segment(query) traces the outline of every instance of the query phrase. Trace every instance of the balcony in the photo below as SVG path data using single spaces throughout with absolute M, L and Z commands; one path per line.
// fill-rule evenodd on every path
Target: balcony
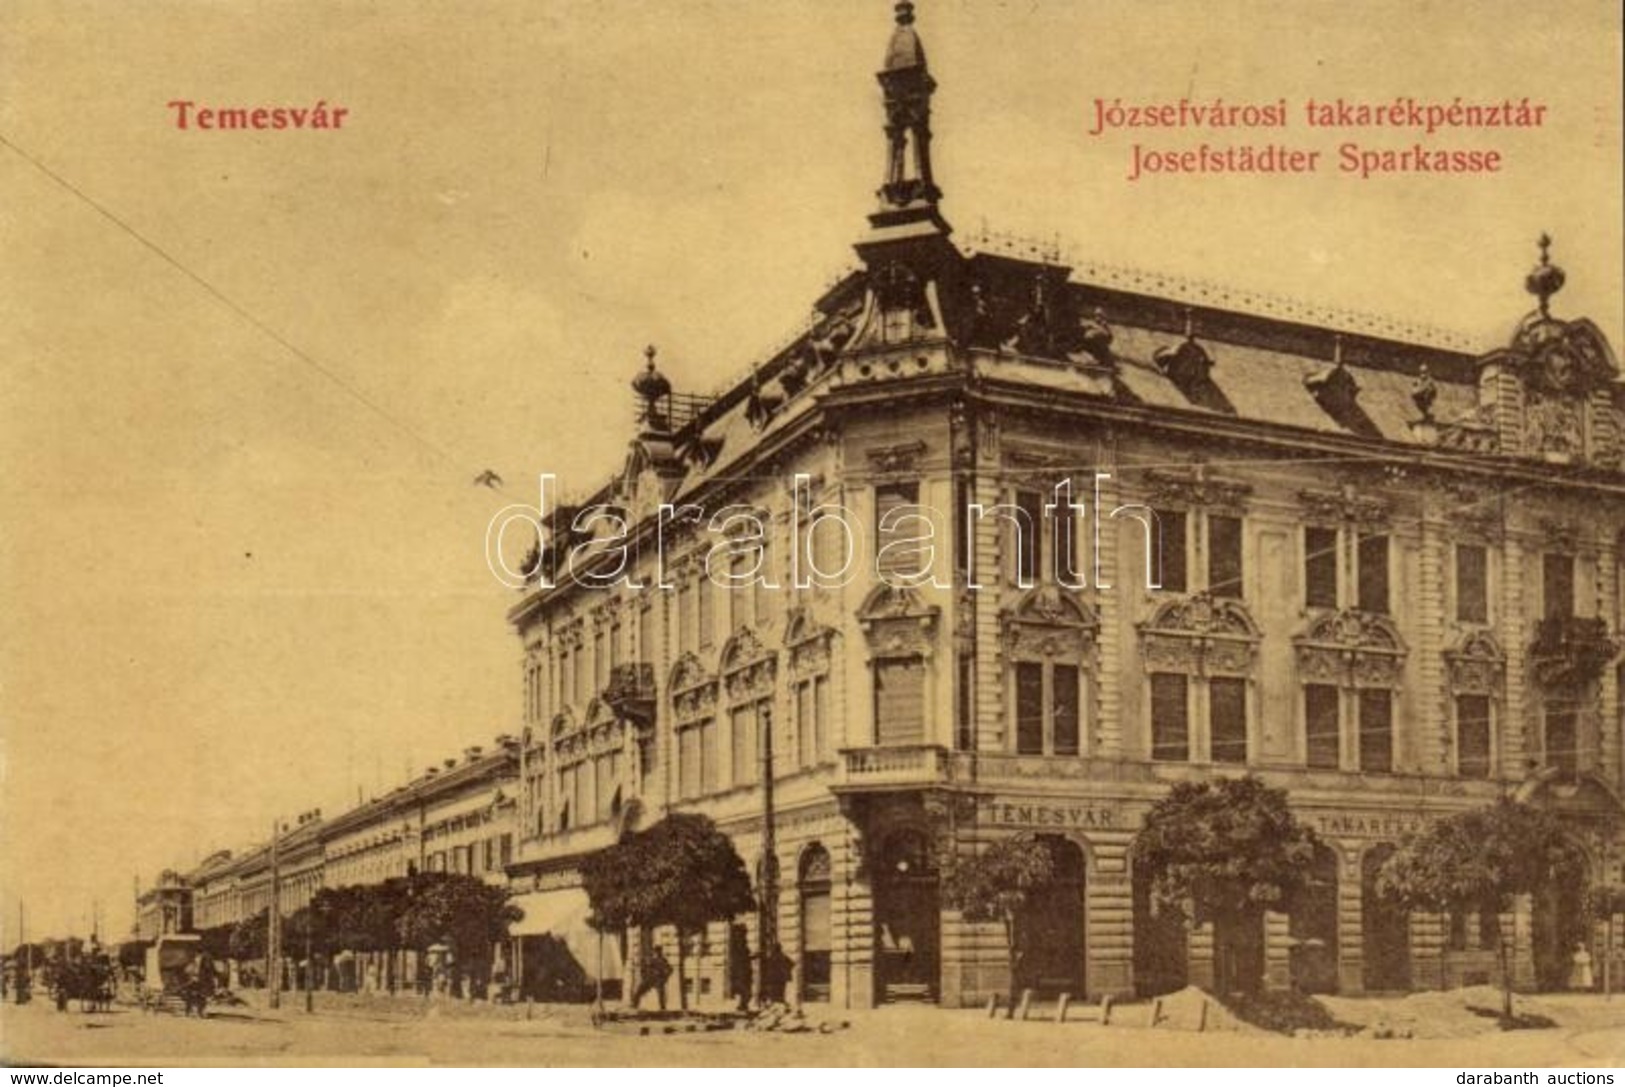
M 641 726 L 653 726 L 656 700 L 656 685 L 653 665 L 646 663 L 623 663 L 612 666 L 601 698 L 617 717 L 628 719 Z
M 833 788 L 854 791 L 892 789 L 943 784 L 951 780 L 951 760 L 946 748 L 934 745 L 898 746 L 846 749 L 841 752 L 842 760 L 839 779 Z
M 1618 652 L 1618 647 L 1609 632 L 1604 619 L 1560 616 L 1543 619 L 1536 624 L 1534 641 L 1529 650 L 1529 661 L 1536 679 L 1547 689 L 1594 682 Z

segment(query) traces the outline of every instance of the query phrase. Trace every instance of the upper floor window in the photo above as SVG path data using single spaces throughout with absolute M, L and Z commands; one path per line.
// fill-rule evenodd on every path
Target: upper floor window
M 1306 606 L 1313 608 L 1336 608 L 1338 604 L 1338 548 L 1339 534 L 1336 529 L 1308 526 L 1304 530 L 1305 586 Z
M 1457 772 L 1461 777 L 1486 778 L 1491 774 L 1491 700 L 1488 696 L 1462 694 L 1455 697 Z
M 1575 560 L 1573 555 L 1561 553 L 1545 553 L 1543 557 L 1543 615 L 1549 619 L 1569 618 L 1575 614 Z
M 1182 510 L 1155 510 L 1155 522 L 1157 529 L 1157 556 L 1160 561 L 1160 576 L 1157 580 L 1158 587 L 1169 592 L 1185 592 L 1188 588 L 1187 563 L 1187 513 Z
M 1335 608 L 1352 605 L 1364 611 L 1384 616 L 1390 612 L 1390 536 L 1385 532 L 1351 532 L 1347 537 L 1339 529 L 1311 525 L 1304 528 L 1304 585 L 1305 605 L 1310 608 Z M 1352 543 L 1354 584 L 1345 592 L 1341 584 L 1342 557 L 1345 541 Z
M 1473 544 L 1458 544 L 1455 549 L 1455 588 L 1456 618 L 1460 623 L 1488 623 L 1488 552 L 1485 546 Z
M 1019 585 L 1030 586 L 1035 582 L 1042 567 L 1044 518 L 1043 513 L 1044 496 L 1035 491 L 1018 491 L 1016 495 L 1016 573 Z
M 1208 591 L 1217 597 L 1240 599 L 1243 595 L 1243 543 L 1242 522 L 1239 517 L 1209 514 L 1206 516 L 1208 573 Z
M 917 538 L 925 533 L 910 517 L 910 509 L 919 506 L 919 484 L 912 481 L 895 481 L 875 486 L 875 534 L 877 560 L 883 570 L 911 573 L 916 571 L 921 552 L 901 546 L 888 548 L 887 544 L 898 543 Z
M 877 741 L 880 746 L 916 744 L 924 740 L 924 660 L 917 657 L 878 660 L 874 667 L 874 711 Z
M 1080 733 L 1080 670 L 1076 664 L 1024 661 L 1016 663 L 1017 752 L 1021 754 L 1075 755 L 1079 753 Z
M 1142 652 L 1151 673 L 1151 757 L 1160 760 L 1247 764 L 1250 752 L 1249 690 L 1260 633 L 1244 604 L 1206 592 L 1165 603 L 1142 628 Z
M 1361 610 L 1378 614 L 1388 614 L 1390 610 L 1389 567 L 1389 536 L 1385 533 L 1370 534 L 1362 533 L 1357 537 L 1357 603 Z
M 1243 521 L 1242 517 L 1199 510 L 1157 509 L 1154 513 L 1156 548 L 1153 558 L 1161 567 L 1156 587 L 1171 592 L 1184 592 L 1203 589 L 1214 597 L 1239 600 L 1244 597 Z M 1192 585 L 1193 555 L 1198 561 L 1194 568 L 1205 573 L 1205 585 Z

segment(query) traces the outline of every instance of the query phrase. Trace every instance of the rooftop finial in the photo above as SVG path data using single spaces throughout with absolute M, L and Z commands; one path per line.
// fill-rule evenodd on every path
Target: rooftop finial
M 640 409 L 640 418 L 651 425 L 664 426 L 666 413 L 657 406 L 657 402 L 670 396 L 671 384 L 655 366 L 656 348 L 651 344 L 644 349 L 645 365 L 632 381 L 632 388 L 643 403 Z
M 1536 296 L 1539 302 L 1539 312 L 1542 317 L 1549 317 L 1549 299 L 1561 290 L 1566 280 L 1565 272 L 1558 266 L 1551 263 L 1549 251 L 1552 244 L 1552 238 L 1544 231 L 1540 236 L 1537 243 L 1540 249 L 1540 263 L 1526 276 L 1525 287 L 1528 292 Z
M 898 26 L 908 26 L 914 22 L 914 4 L 908 0 L 900 0 L 895 5 L 895 16 Z

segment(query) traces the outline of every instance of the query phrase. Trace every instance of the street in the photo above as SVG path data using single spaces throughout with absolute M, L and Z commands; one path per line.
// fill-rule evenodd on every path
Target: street
M 1153 1059 L 1160 1066 L 1436 1066 L 1469 1068 L 1614 1067 L 1625 1061 L 1625 1000 L 1565 997 L 1563 1022 L 1556 1028 L 1482 1033 L 1469 1038 L 1439 1038 L 1289 1037 L 1260 1033 L 1209 1033 L 1120 1025 L 990 1020 L 979 1012 L 904 1005 L 847 1014 L 847 1029 L 831 1016 L 832 1033 L 760 1033 L 741 1029 L 666 1034 L 658 1024 L 647 1037 L 624 1024 L 608 1030 L 594 1030 L 581 1007 L 537 1007 L 528 1021 L 521 1014 L 467 1015 L 402 1001 L 395 1009 L 321 1008 L 307 1015 L 296 998 L 276 1012 L 250 1008 L 226 1009 L 203 1021 L 170 1015 L 149 1015 L 121 1006 L 105 1014 L 58 1013 L 45 1002 L 0 1010 L 0 1044 L 7 1064 L 142 1066 L 278 1065 L 759 1066 L 1140 1066 Z

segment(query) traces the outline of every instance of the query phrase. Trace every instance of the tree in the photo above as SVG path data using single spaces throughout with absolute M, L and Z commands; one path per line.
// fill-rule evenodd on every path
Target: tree
M 1513 895 L 1559 891 L 1574 887 L 1586 871 L 1586 856 L 1550 812 L 1504 797 L 1492 806 L 1463 812 L 1436 821 L 1422 834 L 1409 836 L 1377 872 L 1377 892 L 1408 908 L 1444 913 L 1472 910 L 1506 911 Z M 1512 1006 L 1508 946 L 1503 935 L 1499 947 L 1504 1017 L 1511 1018 Z
M 1036 894 L 1048 888 L 1054 882 L 1056 869 L 1052 852 L 1047 844 L 1034 838 L 1023 836 L 1000 840 L 981 853 L 957 860 L 944 885 L 945 898 L 972 923 L 1000 922 L 1003 926 L 1010 968 L 1010 1006 L 1012 1014 L 1016 1003 L 1018 981 L 1026 952 L 1021 931 L 1021 918 Z
M 267 954 L 267 939 L 268 909 L 262 909 L 256 914 L 240 921 L 234 925 L 228 941 L 230 957 L 240 962 L 264 958 Z
M 755 907 L 750 882 L 743 863 L 731 842 L 708 817 L 696 814 L 671 814 L 647 829 L 632 834 L 588 859 L 583 866 L 583 882 L 593 910 L 588 922 L 600 932 L 671 925 L 678 935 L 677 975 L 681 1005 L 687 1007 L 685 973 L 687 944 L 691 937 L 713 921 L 726 921 Z
M 402 943 L 421 951 L 438 942 L 449 946 L 460 969 L 473 983 L 483 986 L 494 943 L 507 938 L 507 925 L 522 918 L 522 912 L 509 903 L 506 890 L 469 875 L 435 873 L 414 877 L 406 907 L 395 923 Z
M 1133 864 L 1150 874 L 1152 890 L 1160 907 L 1195 924 L 1211 921 L 1214 927 L 1217 988 L 1222 992 L 1257 992 L 1262 986 L 1262 920 L 1267 909 L 1288 910 L 1306 889 L 1318 841 L 1312 830 L 1298 823 L 1290 809 L 1286 792 L 1249 775 L 1241 778 L 1179 783 L 1147 815 L 1144 828 L 1130 851 Z

